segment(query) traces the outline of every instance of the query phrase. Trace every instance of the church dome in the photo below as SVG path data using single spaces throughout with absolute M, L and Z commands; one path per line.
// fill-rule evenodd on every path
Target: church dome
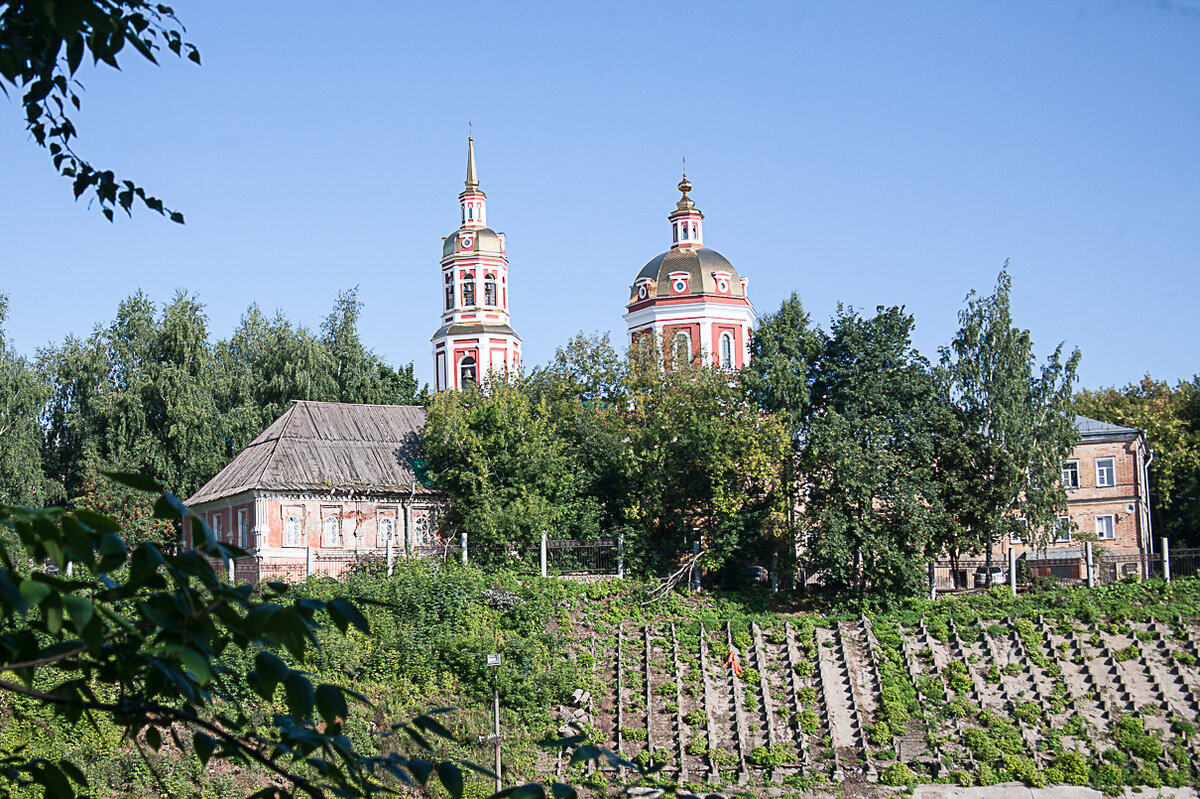
M 443 258 L 465 252 L 504 255 L 503 237 L 489 228 L 462 228 L 444 239 L 443 252 Z
M 746 296 L 738 272 L 727 259 L 715 250 L 702 247 L 676 247 L 654 257 L 643 266 L 631 288 L 630 304 L 656 297 L 706 295 L 741 298 Z M 676 280 L 680 273 L 688 273 L 686 291 L 672 291 L 673 274 Z M 643 285 L 647 291 L 642 292 Z

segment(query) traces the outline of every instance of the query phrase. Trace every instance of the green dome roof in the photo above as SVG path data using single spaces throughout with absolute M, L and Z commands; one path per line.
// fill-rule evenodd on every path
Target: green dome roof
M 481 253 L 495 255 L 502 255 L 503 251 L 499 234 L 489 228 L 461 228 L 444 239 L 443 252 L 443 258 L 462 252 L 460 245 L 460 233 L 471 231 L 475 234 L 473 248 L 464 252 Z

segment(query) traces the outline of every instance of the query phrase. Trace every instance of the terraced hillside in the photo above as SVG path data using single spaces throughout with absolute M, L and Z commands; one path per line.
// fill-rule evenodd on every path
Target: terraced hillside
M 824 781 L 953 781 L 967 785 L 1019 779 L 1031 785 L 1067 783 L 1116 788 L 1119 784 L 1194 785 L 1200 755 L 1193 729 L 1200 712 L 1197 628 L 1185 623 L 1009 619 L 957 627 L 951 619 L 917 620 L 910 626 L 882 618 L 813 624 L 807 617 L 769 617 L 759 621 L 717 624 L 678 620 L 607 621 L 599 614 L 571 612 L 575 655 L 591 665 L 591 684 L 575 695 L 575 705 L 558 709 L 563 733 L 579 727 L 635 763 L 663 765 L 663 774 L 699 790 L 771 785 L 806 787 Z M 562 759 L 542 765 L 564 774 Z

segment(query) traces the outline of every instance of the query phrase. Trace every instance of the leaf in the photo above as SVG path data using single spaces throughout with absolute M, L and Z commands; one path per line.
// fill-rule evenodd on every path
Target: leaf
M 563 738 L 538 743 L 541 748 L 552 749 L 566 748 L 576 746 L 586 741 L 587 736 L 581 734 Z
M 38 581 L 28 579 L 22 581 L 20 585 L 20 593 L 28 607 L 36 607 L 50 595 L 53 589 L 50 586 Z
M 161 734 L 156 727 L 151 726 L 146 729 L 145 734 L 146 741 L 149 746 L 156 751 L 160 748 L 162 743 Z
M 117 533 L 122 531 L 121 525 L 115 520 L 110 517 L 87 508 L 78 508 L 73 513 L 76 518 L 94 531 L 101 533 Z
M 463 775 L 460 769 L 453 763 L 448 761 L 444 761 L 438 764 L 437 770 L 440 781 L 450 794 L 453 799 L 461 799 L 463 793 L 464 783 Z
M 76 33 L 69 41 L 67 47 L 67 59 L 70 74 L 74 75 L 81 63 L 84 49 L 84 37 L 82 33 Z
M 85 787 L 89 784 L 85 774 L 72 762 L 66 759 L 59 761 L 59 765 L 63 772 L 74 782 Z
M 348 708 L 344 696 L 338 687 L 328 684 L 320 684 L 315 691 L 315 700 L 318 711 L 327 724 L 332 725 L 339 723 L 340 719 L 348 718 Z
M 427 715 L 423 715 L 414 719 L 413 723 L 424 731 L 430 732 L 444 739 L 451 741 L 456 741 L 455 736 L 444 726 L 439 722 Z
M 301 671 L 291 671 L 287 676 L 284 681 L 288 707 L 293 719 L 297 720 L 309 718 L 313 712 L 314 700 L 314 690 L 311 682 Z
M 169 644 L 163 647 L 163 651 L 174 655 L 178 658 L 182 665 L 190 671 L 197 683 L 205 686 L 212 677 L 211 664 L 208 659 L 198 652 L 190 647 L 179 644 Z
M 20 613 L 25 613 L 27 609 L 27 603 L 19 588 L 14 584 L 4 572 L 0 572 L 0 599 L 13 610 Z
M 551 783 L 551 791 L 554 799 L 578 799 L 578 795 L 575 789 L 568 785 L 558 782 Z
M 93 618 L 94 608 L 92 602 L 88 598 L 70 594 L 63 594 L 62 601 L 64 606 L 70 615 L 71 625 L 80 634 Z
M 343 622 L 338 625 L 340 630 L 344 631 L 346 622 L 352 624 L 364 634 L 370 634 L 369 622 L 356 607 L 346 600 L 339 598 L 330 601 L 327 607 L 336 624 L 340 618 Z
M 202 765 L 206 765 L 211 757 L 215 749 L 216 743 L 213 738 L 206 734 L 201 732 L 195 732 L 193 735 L 193 746 Z
M 158 482 L 137 472 L 129 472 L 100 470 L 101 474 L 113 481 L 134 489 L 150 493 L 162 494 L 166 491 Z
M 426 784 L 432 771 L 433 766 L 430 761 L 422 759 L 412 759 L 407 762 L 407 768 L 422 785 Z
M 589 744 L 580 747 L 574 751 L 570 759 L 570 766 L 583 762 L 593 762 L 601 758 L 603 752 L 599 747 Z
M 154 516 L 158 519 L 172 521 L 179 518 L 187 512 L 187 508 L 179 498 L 169 492 L 165 492 L 156 499 L 153 508 Z
M 269 701 L 273 695 L 277 685 L 286 678 L 290 670 L 281 658 L 269 651 L 263 650 L 256 655 L 255 663 L 260 689 L 259 693 L 265 699 Z

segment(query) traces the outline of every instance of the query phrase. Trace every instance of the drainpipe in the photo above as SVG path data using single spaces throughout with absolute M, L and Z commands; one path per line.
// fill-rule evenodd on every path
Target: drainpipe
M 1145 553 L 1146 566 L 1144 574 L 1149 578 L 1153 551 L 1153 536 L 1151 528 L 1151 519 L 1149 505 L 1151 498 L 1151 494 L 1149 490 L 1148 471 L 1150 465 L 1154 459 L 1154 450 L 1147 450 L 1147 456 L 1143 459 L 1141 473 L 1142 487 L 1145 492 L 1145 501 L 1139 500 L 1139 511 L 1142 518 L 1142 533 L 1147 544 L 1143 549 Z

